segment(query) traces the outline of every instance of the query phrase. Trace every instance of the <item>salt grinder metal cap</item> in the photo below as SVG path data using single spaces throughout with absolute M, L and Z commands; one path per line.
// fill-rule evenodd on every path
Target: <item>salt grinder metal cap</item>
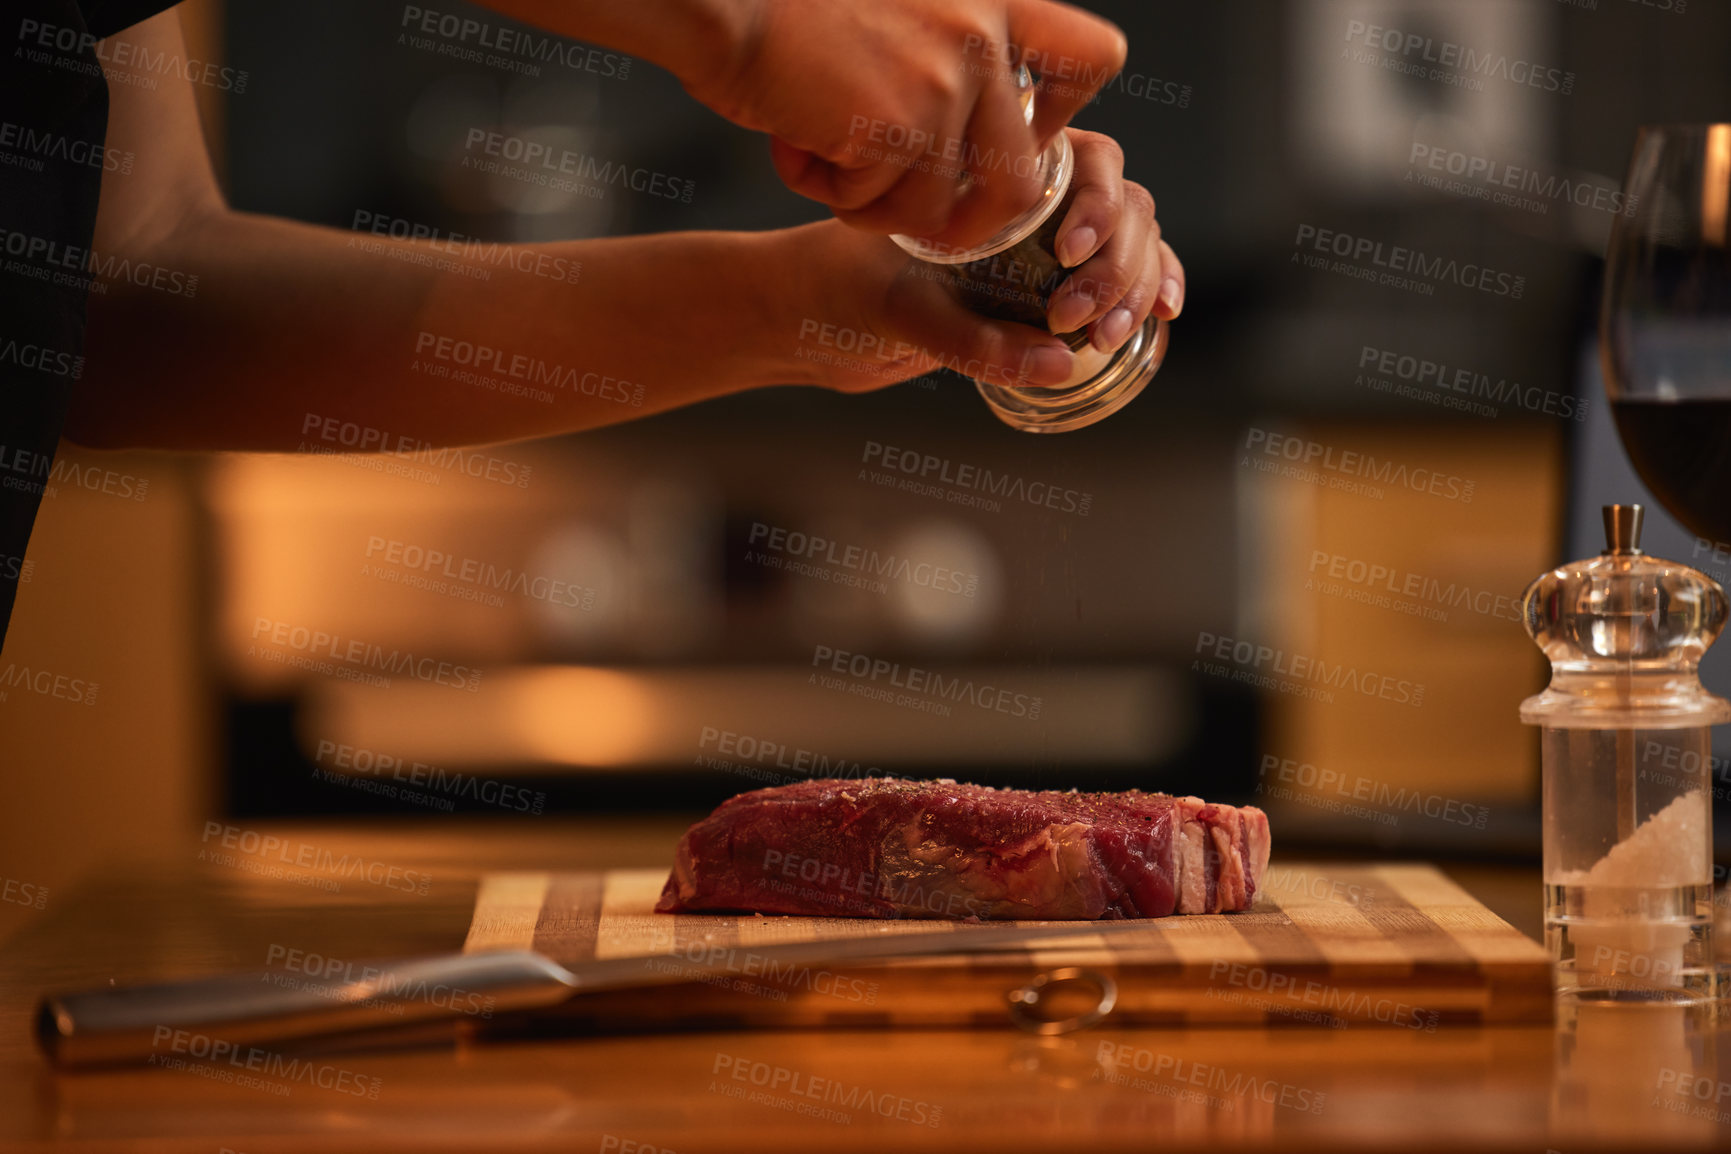
M 1706 691 L 1697 677 L 1698 663 L 1727 621 L 1727 596 L 1715 581 L 1689 566 L 1649 556 L 1640 550 L 1641 506 L 1610 505 L 1603 510 L 1607 546 L 1598 556 L 1561 566 L 1533 581 L 1523 597 L 1523 624 L 1552 664 L 1550 686 L 1521 704 L 1521 721 L 1542 727 L 1544 868 L 1547 943 L 1558 966 L 1558 989 L 1575 997 L 1624 1003 L 1696 1001 L 1711 997 L 1716 986 L 1712 946 L 1710 726 L 1731 720 L 1731 703 Z

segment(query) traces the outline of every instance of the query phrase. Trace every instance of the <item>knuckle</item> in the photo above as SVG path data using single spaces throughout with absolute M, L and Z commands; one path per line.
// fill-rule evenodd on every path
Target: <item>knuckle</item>
M 1126 207 L 1122 186 L 1117 182 L 1107 182 L 1090 186 L 1087 193 L 1094 209 L 1111 221 L 1116 222 L 1125 214 Z
M 1114 166 L 1116 170 L 1122 171 L 1125 159 L 1125 155 L 1119 142 L 1112 137 L 1101 134 L 1090 134 L 1097 137 L 1099 143 L 1096 146 L 1104 159 Z
M 1071 278 L 1063 291 L 1068 295 L 1073 295 L 1088 301 L 1097 308 L 1110 304 L 1122 296 L 1129 282 L 1120 269 L 1109 266 L 1098 270 L 1090 270 L 1088 275 Z
M 1129 309 L 1135 318 L 1142 319 L 1151 311 L 1154 299 L 1153 286 L 1139 279 L 1136 283 L 1132 284 L 1117 302 L 1117 306 Z
M 920 71 L 915 81 L 919 93 L 942 108 L 949 108 L 956 104 L 964 91 L 964 75 L 960 69 L 949 69 L 934 64 Z
M 1126 210 L 1153 220 L 1154 216 L 1155 202 L 1151 193 L 1143 186 L 1138 183 L 1125 181 L 1122 186 Z
M 1021 359 L 1014 349 L 1010 340 L 1001 332 L 993 328 L 983 328 L 973 340 L 967 343 L 966 354 L 987 366 L 1006 368 L 1014 372 L 1019 372 Z
M 1127 36 L 1117 25 L 1108 23 L 1109 33 L 1109 39 L 1106 51 L 1108 58 L 1113 64 L 1116 69 L 1121 69 L 1127 60 L 1129 47 Z

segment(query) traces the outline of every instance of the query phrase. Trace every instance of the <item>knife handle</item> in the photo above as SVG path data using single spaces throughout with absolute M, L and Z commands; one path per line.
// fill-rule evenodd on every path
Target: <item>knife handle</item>
M 38 1043 L 53 1064 L 65 1068 L 143 1061 L 174 1056 L 245 1062 L 253 1049 L 266 1055 L 270 1046 L 302 1039 L 466 1017 L 490 1018 L 496 1013 L 556 1005 L 573 993 L 570 973 L 541 954 L 529 951 L 498 951 L 381 961 L 365 969 L 362 979 L 327 981 L 290 971 L 266 971 L 144 986 L 102 988 L 43 996 L 35 1018 Z

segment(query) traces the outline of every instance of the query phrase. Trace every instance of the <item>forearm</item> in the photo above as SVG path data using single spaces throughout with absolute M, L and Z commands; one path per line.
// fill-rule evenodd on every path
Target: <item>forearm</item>
M 479 0 L 483 5 L 505 15 L 566 37 L 609 47 L 663 67 L 688 85 L 703 86 L 732 68 L 737 54 L 753 39 L 760 5 L 753 0 L 625 0 L 621 3 L 580 0 Z
M 194 296 L 113 279 L 91 296 L 86 369 L 66 430 L 70 440 L 105 447 L 295 450 L 313 418 L 332 418 L 440 444 L 498 442 L 593 428 L 761 385 L 791 383 L 805 377 L 793 353 L 798 294 L 772 274 L 798 239 L 788 233 L 690 233 L 532 245 L 427 245 L 218 210 L 202 214 L 146 251 L 119 254 L 198 281 Z

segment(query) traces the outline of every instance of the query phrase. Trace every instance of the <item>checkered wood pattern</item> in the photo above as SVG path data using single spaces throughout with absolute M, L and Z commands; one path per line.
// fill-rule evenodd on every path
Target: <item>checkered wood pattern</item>
M 1465 1024 L 1550 1021 L 1553 1003 L 1551 966 L 1546 952 L 1429 865 L 1312 866 L 1275 864 L 1252 911 L 1149 919 L 1145 931 L 1051 946 L 775 971 L 762 951 L 777 944 L 881 935 L 887 923 L 875 920 L 750 915 L 658 914 L 652 911 L 667 875 L 660 870 L 489 874 L 482 881 L 465 951 L 532 948 L 567 966 L 595 959 L 642 956 L 647 967 L 670 958 L 724 957 L 730 971 L 700 983 L 597 994 L 574 999 L 557 1013 L 562 1021 L 597 1029 L 1008 1025 L 1006 993 L 1056 966 L 1081 966 L 1113 976 L 1119 984 L 1119 1005 L 1110 1022 L 1135 1025 L 1374 1026 L 1430 1031 Z M 967 923 L 911 920 L 892 923 L 900 933 L 965 935 L 978 927 Z

